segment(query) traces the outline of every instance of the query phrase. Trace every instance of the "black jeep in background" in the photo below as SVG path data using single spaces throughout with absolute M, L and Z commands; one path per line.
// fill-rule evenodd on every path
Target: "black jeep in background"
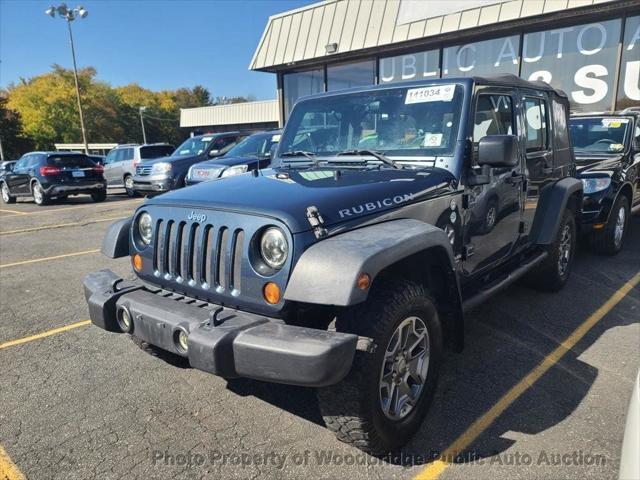
M 496 78 L 456 78 L 365 87 L 301 98 L 291 112 L 270 169 L 193 186 L 148 199 L 131 217 L 112 224 L 103 241 L 102 253 L 113 258 L 129 256 L 138 279 L 129 281 L 106 269 L 85 276 L 84 287 L 92 322 L 102 329 L 131 335 L 137 344 L 148 350 L 160 349 L 188 359 L 191 366 L 225 378 L 246 377 L 269 382 L 317 387 L 320 409 L 327 426 L 342 440 L 375 455 L 399 448 L 419 429 L 434 395 L 445 345 L 459 351 L 463 347 L 465 313 L 520 278 L 537 289 L 561 290 L 570 276 L 576 243 L 576 220 L 582 208 L 582 182 L 575 178 L 575 166 L 568 129 L 569 105 L 566 95 L 543 83 L 507 76 Z M 493 206 L 495 214 L 487 225 L 487 210 Z
M 582 232 L 586 234 L 593 249 L 601 253 L 616 254 L 621 250 L 628 225 L 631 210 L 640 205 L 640 108 L 631 108 L 624 111 L 607 114 L 586 114 L 572 116 L 570 126 L 576 160 L 578 175 L 584 186 L 584 196 L 582 218 Z
M 24 155 L 16 162 L 11 171 L 6 172 L 0 179 L 0 191 L 4 203 L 14 203 L 17 197 L 32 197 L 37 205 L 46 205 L 52 198 L 63 199 L 70 195 L 89 194 L 96 203 L 106 199 L 106 182 L 103 176 L 103 167 L 97 164 L 85 154 L 68 152 L 32 152 Z

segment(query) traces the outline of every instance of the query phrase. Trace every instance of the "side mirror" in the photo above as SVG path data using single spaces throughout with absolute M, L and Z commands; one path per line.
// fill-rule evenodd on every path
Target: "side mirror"
M 477 163 L 480 166 L 499 167 L 515 167 L 518 163 L 518 140 L 516 136 L 512 135 L 489 135 L 480 139 L 478 146 L 478 158 Z
M 216 149 L 214 149 L 209 151 L 209 157 L 216 157 L 220 155 L 220 150 Z
M 15 163 L 8 163 L 4 168 L 4 170 L 8 172 L 12 172 L 14 168 Z

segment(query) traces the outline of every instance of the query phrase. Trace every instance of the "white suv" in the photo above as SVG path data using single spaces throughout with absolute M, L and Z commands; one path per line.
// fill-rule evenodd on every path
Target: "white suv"
M 128 196 L 136 196 L 133 187 L 133 179 L 136 167 L 139 163 L 162 157 L 170 156 L 176 147 L 165 143 L 156 143 L 143 145 L 133 144 L 127 144 L 119 145 L 109 152 L 104 162 L 104 176 L 107 181 L 107 188 L 125 188 Z

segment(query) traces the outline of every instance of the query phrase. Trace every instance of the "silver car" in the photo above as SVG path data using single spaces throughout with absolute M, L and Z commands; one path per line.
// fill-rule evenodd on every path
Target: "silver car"
M 128 196 L 135 196 L 135 192 L 133 189 L 133 178 L 137 165 L 148 160 L 169 156 L 173 153 L 175 147 L 165 143 L 157 143 L 144 145 L 132 144 L 127 144 L 119 145 L 109 152 L 104 161 L 104 176 L 107 181 L 107 188 L 125 188 Z

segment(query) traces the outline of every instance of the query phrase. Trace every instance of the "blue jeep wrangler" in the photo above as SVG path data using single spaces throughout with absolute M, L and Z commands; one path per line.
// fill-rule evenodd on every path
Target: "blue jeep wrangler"
M 244 377 L 277 383 L 317 387 L 320 407 L 327 426 L 341 439 L 375 455 L 401 447 L 420 426 L 434 394 L 444 347 L 463 348 L 464 313 L 519 278 L 540 289 L 558 290 L 566 283 L 572 266 L 582 199 L 582 182 L 577 179 L 568 129 L 568 97 L 543 83 L 532 83 L 511 77 L 449 79 L 358 88 L 300 99 L 291 113 L 271 167 L 169 193 L 147 200 L 130 219 L 118 221 L 108 229 L 101 251 L 110 258 L 130 256 L 137 279 L 130 282 L 105 269 L 85 276 L 84 285 L 92 322 L 105 330 L 129 334 L 139 345 L 185 357 L 191 366 L 226 378 Z

